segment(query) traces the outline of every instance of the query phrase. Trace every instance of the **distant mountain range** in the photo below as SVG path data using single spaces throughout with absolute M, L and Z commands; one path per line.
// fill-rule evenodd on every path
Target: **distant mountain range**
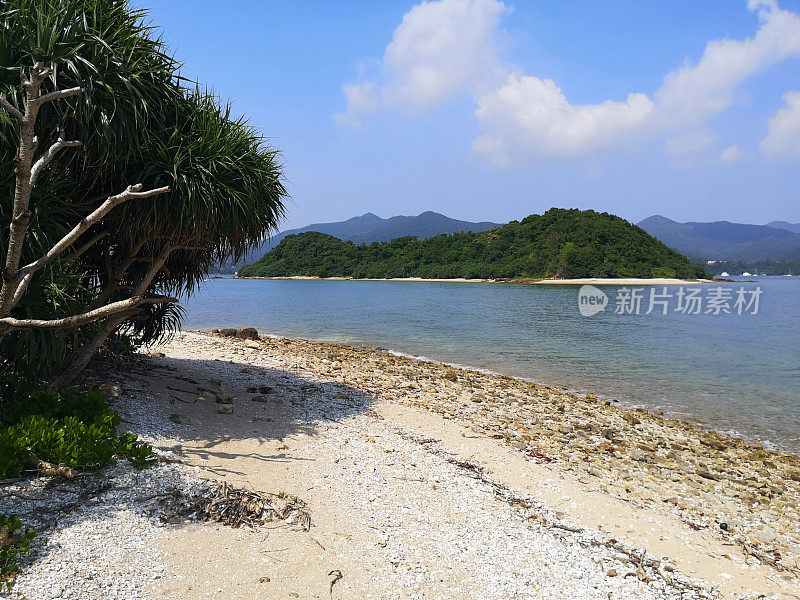
M 767 224 L 766 226 L 778 229 L 782 229 L 790 231 L 797 233 L 800 233 L 800 223 L 791 223 L 784 221 L 774 221 Z
M 800 259 L 800 225 L 779 221 L 772 222 L 768 225 L 750 225 L 721 221 L 705 223 L 697 222 L 680 223 L 656 214 L 638 223 L 640 227 L 672 248 L 696 260 L 718 260 L 751 262 L 768 258 L 794 260 Z
M 478 233 L 501 225 L 489 221 L 476 223 L 454 219 L 432 211 L 427 211 L 415 216 L 395 216 L 384 219 L 372 213 L 368 213 L 339 222 L 312 224 L 301 228 L 286 230 L 275 235 L 252 251 L 241 261 L 234 265 L 227 265 L 227 270 L 235 270 L 244 265 L 253 263 L 281 242 L 286 236 L 311 231 L 328 234 L 345 241 L 351 241 L 357 244 L 389 241 L 401 237 L 410 236 L 426 239 L 437 235 L 468 231 Z

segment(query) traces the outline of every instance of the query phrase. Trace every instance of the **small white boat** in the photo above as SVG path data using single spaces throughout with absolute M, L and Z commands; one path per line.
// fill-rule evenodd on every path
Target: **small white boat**
M 754 276 L 751 273 L 747 272 L 743 272 L 741 275 L 741 276 L 746 277 Z
M 722 277 L 728 277 L 730 276 L 728 272 L 723 271 L 720 275 Z

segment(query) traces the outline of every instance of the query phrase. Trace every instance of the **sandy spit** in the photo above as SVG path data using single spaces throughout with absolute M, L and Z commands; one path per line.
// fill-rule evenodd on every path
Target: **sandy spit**
M 711 280 L 707 279 L 691 280 L 672 278 L 586 278 L 564 279 L 493 279 L 471 278 L 423 278 L 417 277 L 395 278 L 367 278 L 357 279 L 349 277 L 336 277 L 324 278 L 308 276 L 289 276 L 285 277 L 235 277 L 239 279 L 272 280 L 318 280 L 341 281 L 385 281 L 408 282 L 443 282 L 466 283 L 497 283 L 535 285 L 617 285 L 636 286 L 659 285 L 689 285 L 701 283 L 705 284 L 729 280 Z

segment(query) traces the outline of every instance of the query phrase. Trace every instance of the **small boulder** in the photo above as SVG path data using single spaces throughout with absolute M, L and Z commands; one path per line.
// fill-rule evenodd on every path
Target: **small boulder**
M 219 334 L 223 337 L 236 337 L 237 333 L 237 330 L 232 328 L 226 328 L 219 330 Z
M 217 411 L 220 414 L 232 414 L 233 412 L 233 405 L 231 404 L 222 404 L 224 405 L 220 405 Z
M 785 478 L 795 481 L 800 482 L 800 469 L 787 469 L 783 474 Z
M 273 388 L 267 385 L 261 385 L 259 386 L 252 386 L 247 388 L 247 392 L 253 394 L 267 394 L 271 392 Z
M 103 384 L 99 386 L 102 391 L 110 398 L 119 398 L 122 394 L 122 390 L 120 386 L 115 384 Z
M 446 380 L 454 382 L 458 380 L 458 376 L 455 370 L 451 369 L 447 370 L 443 377 Z
M 259 336 L 257 330 L 251 327 L 240 328 L 236 333 L 236 337 L 240 339 L 247 340 L 258 340 Z
M 641 423 L 640 419 L 636 417 L 637 416 L 630 412 L 625 412 L 627 413 L 624 413 L 622 418 L 628 423 L 631 425 L 637 425 Z
M 216 400 L 217 404 L 228 405 L 233 404 L 234 400 L 233 398 L 228 396 L 224 397 L 220 397 L 218 396 Z
M 220 400 L 218 395 L 214 392 L 209 391 L 203 393 L 198 397 L 198 401 L 203 402 L 219 402 Z

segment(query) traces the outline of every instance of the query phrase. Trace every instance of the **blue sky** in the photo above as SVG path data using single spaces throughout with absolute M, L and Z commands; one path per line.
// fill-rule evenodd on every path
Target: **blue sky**
M 721 0 L 654 2 L 443 0 L 419 4 L 408 1 L 231 1 L 222 12 L 219 1 L 145 0 L 152 17 L 185 67 L 185 73 L 230 99 L 282 152 L 292 199 L 284 228 L 351 217 L 369 211 L 384 216 L 434 210 L 462 219 L 505 221 L 559 206 L 611 211 L 633 221 L 658 213 L 679 220 L 726 220 L 761 223 L 776 219 L 800 222 L 800 0 Z

